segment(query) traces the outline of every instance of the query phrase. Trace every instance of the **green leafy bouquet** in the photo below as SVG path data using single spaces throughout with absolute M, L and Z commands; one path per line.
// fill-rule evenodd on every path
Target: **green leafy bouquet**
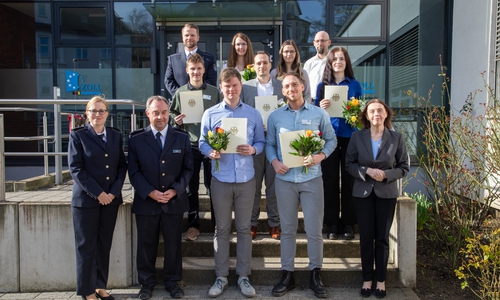
M 292 141 L 289 145 L 298 152 L 290 152 L 290 154 L 297 156 L 302 156 L 308 159 L 309 163 L 313 163 L 312 154 L 316 153 L 323 149 L 324 145 L 325 145 L 325 141 L 322 137 L 322 132 L 318 130 L 312 131 L 314 130 L 306 130 L 305 135 L 303 136 L 299 134 L 299 138 Z M 308 169 L 307 165 L 302 167 L 302 172 L 308 173 Z
M 211 148 L 217 151 L 224 150 L 226 150 L 229 142 L 229 138 L 230 132 L 226 132 L 223 128 L 217 126 L 214 133 L 212 130 L 209 130 L 206 136 L 204 134 L 204 137 Z M 219 161 L 220 160 L 216 159 L 216 163 L 215 170 L 217 172 L 219 172 Z
M 248 81 L 257 77 L 257 75 L 253 65 L 250 64 L 249 63 L 243 71 L 242 78 L 246 81 Z

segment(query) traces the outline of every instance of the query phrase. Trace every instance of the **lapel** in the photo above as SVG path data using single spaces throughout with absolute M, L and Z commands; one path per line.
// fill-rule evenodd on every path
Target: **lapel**
M 372 161 L 373 159 L 372 141 L 372 137 L 369 128 L 365 129 L 363 129 L 363 136 L 360 138 L 362 139 L 366 149 L 366 153 L 368 153 L 368 158 L 369 156 Z
M 146 132 L 144 136 L 145 136 L 145 140 L 148 145 L 158 154 L 161 155 L 159 148 L 159 147 L 156 141 L 156 137 L 154 135 L 152 130 L 151 129 L 151 125 L 149 125 L 145 130 Z
M 271 77 L 273 89 L 273 94 L 277 96 L 278 100 L 281 98 L 283 98 L 282 91 L 281 81 L 278 80 L 273 77 Z
M 389 140 L 390 138 L 390 133 L 388 129 L 386 128 L 384 128 L 384 130 L 382 138 L 381 144 L 377 153 L 377 159 L 381 152 L 381 151 L 385 146 Z
M 170 126 L 168 126 L 166 138 L 163 149 L 163 153 L 164 153 L 173 146 L 174 143 L 176 139 L 176 133 L 172 127 Z
M 95 131 L 90 124 L 87 124 L 86 127 L 87 133 L 102 149 L 106 149 L 106 147 L 105 147 L 107 143 L 103 143 L 103 142 L 99 137 Z M 109 135 L 108 137 L 108 142 L 109 140 Z

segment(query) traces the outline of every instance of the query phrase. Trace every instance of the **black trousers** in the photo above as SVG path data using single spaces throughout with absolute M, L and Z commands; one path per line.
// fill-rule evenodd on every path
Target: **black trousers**
M 373 280 L 373 268 L 375 259 L 376 278 L 378 282 L 384 282 L 386 279 L 386 275 L 389 252 L 389 232 L 393 221 L 397 199 L 395 198 L 388 199 L 378 198 L 373 191 L 368 197 L 364 198 L 353 197 L 358 215 L 358 225 L 360 237 L 360 246 L 363 280 L 368 281 Z
M 165 287 L 172 286 L 182 279 L 182 256 L 181 249 L 182 227 L 183 214 L 168 214 L 162 213 L 158 215 L 136 215 L 136 220 L 138 240 L 137 241 L 137 264 L 138 280 L 141 285 L 152 287 L 156 286 L 158 283 L 155 266 L 159 241 L 159 235 L 161 230 L 164 242 L 164 283 Z
M 193 227 L 200 229 L 199 206 L 199 194 L 200 174 L 201 166 L 203 163 L 204 171 L 204 183 L 205 187 L 208 191 L 211 200 L 210 192 L 211 170 L 211 163 L 210 159 L 204 156 L 197 147 L 192 145 L 193 163 L 193 175 L 190 180 L 189 184 L 188 199 L 189 204 L 188 219 L 188 228 Z M 212 216 L 214 215 L 212 201 L 211 202 L 211 206 Z M 212 217 L 212 221 L 214 224 L 214 217 Z
M 91 208 L 85 207 L 72 207 L 73 222 L 75 237 L 76 261 L 76 275 L 77 295 L 85 296 L 95 293 L 95 288 L 106 289 L 109 271 L 110 252 L 119 206 L 120 205 L 103 205 Z
M 356 218 L 354 206 L 352 199 L 352 195 L 353 177 L 345 170 L 345 160 L 347 147 L 349 143 L 350 138 L 337 137 L 337 147 L 331 155 L 321 163 L 324 192 L 324 219 L 323 223 L 329 226 L 335 225 L 340 228 L 343 225 L 352 225 L 356 224 Z

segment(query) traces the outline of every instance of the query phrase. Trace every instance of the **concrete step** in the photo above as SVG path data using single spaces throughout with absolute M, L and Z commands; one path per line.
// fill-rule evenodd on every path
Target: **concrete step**
M 199 199 L 199 211 L 201 212 L 206 211 L 204 212 L 209 212 L 211 207 L 210 204 L 210 199 L 208 195 L 204 193 L 202 195 L 200 192 Z M 260 205 L 260 211 L 266 211 L 266 199 L 265 194 L 262 194 Z M 302 209 L 300 205 L 299 206 L 299 211 L 303 210 Z
M 321 276 L 324 285 L 330 287 L 359 287 L 362 283 L 362 275 L 360 262 L 360 258 L 324 258 Z M 183 284 L 190 285 L 212 285 L 216 278 L 214 267 L 214 261 L 213 257 L 183 257 Z M 252 273 L 249 277 L 252 285 L 273 285 L 278 283 L 282 275 L 280 257 L 252 257 Z M 295 279 L 297 287 L 308 288 L 310 276 L 310 271 L 307 267 L 309 262 L 308 258 L 295 258 Z M 389 287 L 397 286 L 399 281 L 398 274 L 398 270 L 392 263 L 388 264 L 386 281 Z M 230 274 L 228 277 L 230 285 L 235 285 L 237 281 L 237 275 L 235 274 L 236 258 L 230 258 Z M 157 276 L 159 282 L 162 282 L 163 274 L 163 259 L 159 257 L 156 262 Z
M 354 240 L 324 240 L 323 248 L 324 256 L 328 258 L 334 257 L 339 258 L 356 258 L 360 256 L 359 235 L 356 234 Z M 213 234 L 207 233 L 203 233 L 194 241 L 182 241 L 182 257 L 214 257 Z M 252 257 L 280 257 L 280 241 L 271 238 L 267 235 L 258 235 L 252 242 Z M 307 257 L 307 238 L 305 233 L 298 233 L 296 241 L 296 257 Z M 230 235 L 230 257 L 236 257 L 236 245 L 237 241 L 236 232 Z M 164 253 L 163 242 L 160 243 L 158 250 L 158 256 L 163 257 Z

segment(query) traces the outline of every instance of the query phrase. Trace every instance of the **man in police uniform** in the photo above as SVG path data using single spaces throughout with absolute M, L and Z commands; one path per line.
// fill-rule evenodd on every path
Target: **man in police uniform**
M 155 265 L 160 229 L 163 235 L 164 243 L 164 282 L 165 288 L 173 298 L 180 298 L 185 294 L 177 283 L 182 277 L 182 268 L 181 245 L 183 213 L 189 209 L 186 189 L 193 172 L 193 161 L 190 142 L 187 134 L 168 126 L 169 116 L 169 108 L 167 100 L 161 96 L 152 96 L 146 102 L 146 112 L 151 124 L 146 128 L 131 133 L 129 140 L 129 179 L 135 190 L 132 212 L 136 214 L 136 221 L 138 238 L 137 243 L 137 266 L 138 278 L 141 288 L 138 298 L 143 299 L 148 299 L 152 297 L 152 291 L 157 283 Z

